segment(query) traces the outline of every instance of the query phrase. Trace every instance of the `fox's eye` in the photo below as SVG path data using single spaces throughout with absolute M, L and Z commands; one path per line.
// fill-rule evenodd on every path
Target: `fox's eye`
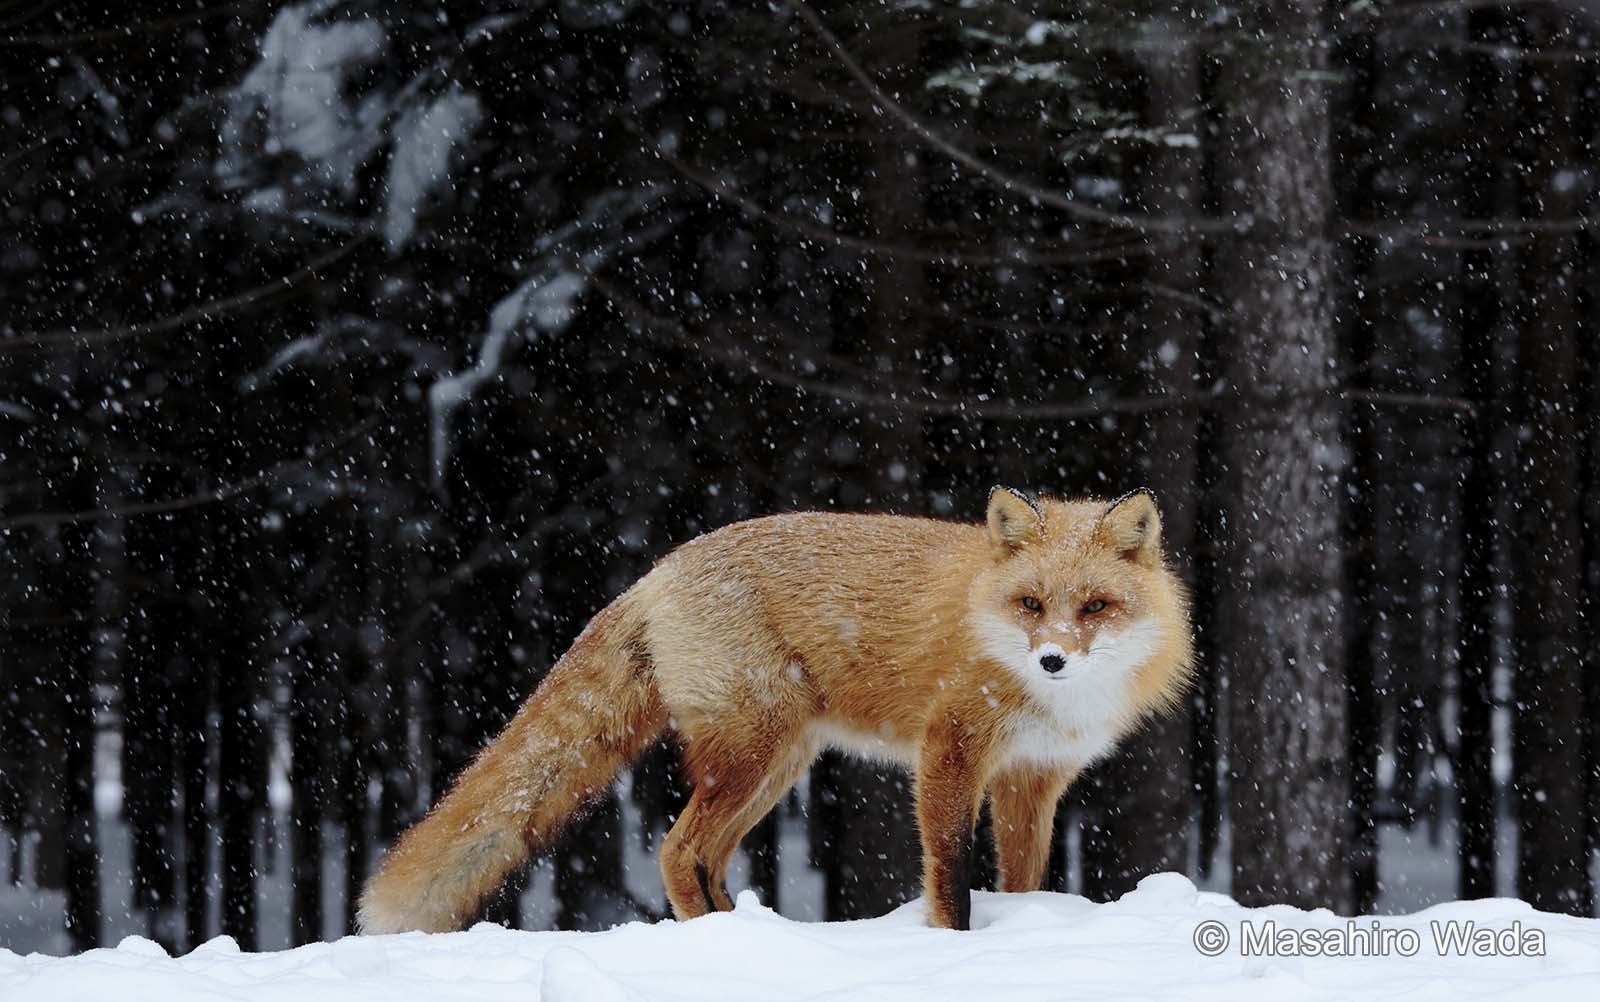
M 1029 611 L 1035 613 L 1041 613 L 1043 607 L 1041 601 L 1037 598 L 1031 595 L 1021 597 L 1020 601 L 1023 607 Z
M 1080 611 L 1080 615 L 1093 615 L 1103 611 L 1107 608 L 1109 603 L 1106 600 L 1097 598 L 1085 604 Z

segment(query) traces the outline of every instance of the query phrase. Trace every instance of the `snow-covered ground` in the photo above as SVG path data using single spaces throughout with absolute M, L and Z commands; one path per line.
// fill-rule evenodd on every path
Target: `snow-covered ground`
M 275 953 L 241 954 L 229 939 L 216 939 L 184 957 L 170 958 L 148 940 L 131 938 L 118 947 L 66 958 L 0 952 L 0 998 L 10 1002 L 225 999 L 237 1002 L 406 1002 L 420 1000 L 621 1002 L 625 1000 L 732 999 L 1003 999 L 1318 1000 L 1486 998 L 1535 1002 L 1589 1002 L 1600 982 L 1600 921 L 1537 913 L 1523 903 L 1501 899 L 1440 905 L 1414 915 L 1352 920 L 1280 906 L 1248 910 L 1175 874 L 1162 874 L 1115 902 L 1100 905 L 1062 893 L 977 894 L 971 933 L 925 928 L 919 902 L 872 921 L 818 924 L 786 920 L 744 893 L 735 911 L 684 923 L 630 924 L 602 933 L 524 932 L 483 924 L 465 933 L 352 938 Z M 1252 956 L 1247 941 L 1264 935 L 1275 944 L 1344 943 L 1361 956 Z M 1497 948 L 1524 954 L 1480 956 L 1437 947 L 1436 934 L 1483 937 L 1485 929 L 1499 934 Z

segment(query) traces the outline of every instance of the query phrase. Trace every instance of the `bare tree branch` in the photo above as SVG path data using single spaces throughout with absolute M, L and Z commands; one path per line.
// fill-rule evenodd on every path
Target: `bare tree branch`
M 0 354 L 28 351 L 73 351 L 89 349 L 120 340 L 142 337 L 181 328 L 198 321 L 228 316 L 250 305 L 291 290 L 314 274 L 346 257 L 371 236 L 370 231 L 361 234 L 282 277 L 232 296 L 212 300 L 163 319 L 126 327 L 88 331 L 59 330 L 0 339 Z
M 952 265 L 1054 265 L 1115 260 L 1152 253 L 1153 245 L 1134 240 L 1099 243 L 1077 252 L 996 254 L 959 249 L 943 250 L 887 242 L 849 235 L 799 217 L 771 210 L 749 198 L 721 179 L 701 172 L 664 149 L 630 123 L 630 127 L 650 146 L 655 155 L 681 175 L 717 198 L 733 205 L 755 218 L 818 240 L 876 255 Z
M 1398 19 L 1433 13 L 1445 13 L 1497 7 L 1509 8 L 1550 5 L 1560 7 L 1574 6 L 1566 0 L 1420 0 L 1415 2 L 1381 5 L 1370 3 L 1351 3 L 1343 13 L 1349 17 L 1363 17 L 1376 20 Z
M 27 47 L 60 48 L 85 44 L 125 40 L 140 35 L 170 30 L 188 24 L 236 13 L 242 10 L 259 7 L 259 0 L 238 0 L 182 15 L 151 19 L 136 19 L 125 25 L 114 28 L 74 33 L 18 35 L 0 37 L 0 47 Z
M 692 330 L 676 319 L 653 312 L 610 280 L 591 272 L 590 279 L 625 315 L 641 326 L 667 334 L 674 344 L 732 372 L 752 375 L 771 383 L 840 402 L 874 409 L 990 420 L 1080 420 L 1111 415 L 1132 415 L 1188 408 L 1205 408 L 1225 398 L 1238 398 L 1238 391 L 1221 389 L 1188 394 L 1168 394 L 1068 403 L 1034 403 L 982 397 L 957 399 L 938 395 L 924 387 L 889 393 L 794 374 L 751 355 L 730 339 L 704 329 Z M 1400 410 L 1441 411 L 1465 415 L 1473 412 L 1475 405 L 1465 398 L 1353 389 L 1332 389 L 1318 398 L 1337 403 L 1359 403 Z M 1309 402 L 1305 395 L 1291 399 L 1265 394 L 1256 399 L 1267 406 Z
M 678 320 L 654 313 L 609 280 L 593 274 L 590 280 L 637 324 L 667 334 L 676 345 L 697 354 L 731 372 L 753 375 L 772 383 L 842 402 L 877 409 L 985 419 L 1020 420 L 1073 420 L 1116 414 L 1134 414 L 1194 405 L 1207 398 L 1165 395 L 1108 401 L 1053 404 L 1029 404 L 1007 400 L 981 399 L 952 399 L 926 395 L 892 395 L 790 373 L 748 354 L 740 346 L 702 330 L 692 332 Z
M 1383 38 L 1429 52 L 1442 50 L 1490 56 L 1504 62 L 1526 62 L 1544 64 L 1569 63 L 1588 63 L 1600 61 L 1600 49 L 1566 48 L 1562 49 L 1530 47 L 1453 38 L 1449 36 L 1408 30 L 1394 30 L 1384 34 Z
M 313 450 L 302 458 L 279 463 L 243 480 L 183 496 L 160 501 L 135 503 L 107 508 L 87 509 L 75 511 L 33 512 L 0 519 L 0 531 L 24 528 L 41 528 L 185 510 L 225 501 L 279 481 L 291 470 L 312 467 L 322 459 L 375 428 L 382 420 L 373 416 L 325 445 Z

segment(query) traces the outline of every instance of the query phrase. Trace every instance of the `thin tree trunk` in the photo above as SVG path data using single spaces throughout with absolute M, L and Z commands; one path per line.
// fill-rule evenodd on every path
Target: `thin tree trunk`
M 1353 406 L 1347 422 L 1351 460 L 1344 500 L 1345 642 L 1348 664 L 1351 877 L 1355 911 L 1364 914 L 1373 910 L 1378 892 L 1378 855 L 1376 809 L 1381 709 L 1375 666 L 1375 628 L 1379 620 L 1375 598 L 1378 530 L 1377 499 L 1380 475 L 1377 410 L 1359 402 Z M 1361 218 L 1371 214 L 1376 163 L 1375 40 L 1371 31 L 1359 31 L 1346 37 L 1341 60 L 1348 69 L 1335 180 L 1338 201 L 1347 217 Z M 1374 349 L 1374 332 L 1380 311 L 1378 289 L 1370 287 L 1375 260 L 1373 244 L 1362 239 L 1343 246 L 1341 263 L 1346 279 L 1340 301 L 1345 365 L 1361 387 L 1370 388 Z
M 370 762 L 364 722 L 357 713 L 346 716 L 350 747 L 341 789 L 344 796 L 345 840 L 345 882 L 343 928 L 346 934 L 353 934 L 358 930 L 357 915 L 361 890 L 368 876 L 370 846 L 372 842 L 371 821 L 367 794 Z M 351 700 L 360 687 L 369 683 L 368 658 L 353 649 L 344 660 L 348 674 L 344 683 L 345 699 Z
M 69 527 L 64 533 L 67 552 L 61 566 L 67 587 L 64 609 L 71 610 L 54 645 L 61 669 L 58 688 L 63 700 L 63 736 L 65 743 L 65 788 L 59 793 L 66 801 L 65 852 L 67 882 L 66 925 L 75 950 L 81 952 L 100 945 L 102 909 L 95 801 L 95 696 L 92 634 L 97 608 L 95 582 L 88 569 L 95 565 L 96 533 L 91 523 Z M 96 501 L 95 480 L 88 463 L 77 479 L 81 488 L 74 492 L 76 501 L 88 507 Z
M 1495 348 L 1492 342 L 1500 327 L 1493 321 L 1477 326 L 1464 355 L 1470 367 L 1468 374 L 1476 407 L 1469 430 L 1464 487 L 1463 557 L 1460 574 L 1461 636 L 1458 676 L 1458 743 L 1456 791 L 1458 819 L 1458 893 L 1464 900 L 1495 896 L 1497 791 L 1493 774 L 1494 736 L 1492 721 L 1494 699 L 1495 625 L 1500 603 L 1495 586 L 1495 554 L 1501 481 L 1496 453 L 1500 406 L 1494 386 Z M 1465 329 L 1474 329 L 1470 314 Z
M 190 950 L 202 943 L 210 936 L 209 909 L 211 894 L 211 849 L 215 840 L 212 827 L 214 816 L 207 797 L 211 786 L 213 735 L 210 717 L 214 701 L 216 684 L 202 627 L 193 632 L 186 647 L 186 679 L 181 689 L 183 801 L 185 913 L 186 945 Z M 200 525 L 191 524 L 184 527 L 191 533 L 200 532 Z
M 212 666 L 219 680 L 219 740 L 218 809 L 222 841 L 220 904 L 221 929 L 245 950 L 257 949 L 257 852 L 258 810 L 265 782 L 264 739 L 256 701 L 263 699 L 248 627 L 254 619 L 247 605 L 248 580 L 240 550 L 249 537 L 246 519 L 231 512 L 212 512 L 207 566 L 211 583 L 208 635 L 216 654 Z
M 290 779 L 292 802 L 289 826 L 291 881 L 290 918 L 291 944 L 299 945 L 320 940 L 324 936 L 322 827 L 326 800 L 327 741 L 332 734 L 325 724 L 334 700 L 326 650 L 315 635 L 295 654 L 289 712 L 291 758 Z
M 65 697 L 66 787 L 62 793 L 67 803 L 66 850 L 67 872 L 67 928 L 75 951 L 81 952 L 101 945 L 101 886 L 94 795 L 95 773 L 95 741 L 93 668 L 86 617 L 72 629 L 73 637 L 61 646 L 66 662 L 61 682 Z M 82 566 L 87 566 L 86 554 L 81 554 Z
M 417 770 L 413 755 L 410 728 L 412 720 L 413 683 L 421 671 L 422 659 L 415 644 L 398 645 L 385 641 L 385 655 L 377 667 L 381 673 L 383 713 L 378 729 L 379 740 L 374 752 L 381 779 L 381 785 L 376 834 L 381 845 L 389 846 L 416 817 Z M 383 619 L 382 637 L 393 638 L 398 619 L 409 611 L 406 592 L 411 569 L 412 547 L 396 541 L 382 540 L 377 549 L 383 594 L 380 612 Z M 384 464 L 380 458 L 374 465 L 381 468 Z
M 1223 54 L 1218 87 L 1224 123 L 1216 186 L 1224 215 L 1248 227 L 1217 260 L 1218 282 L 1230 311 L 1223 325 L 1223 365 L 1231 396 L 1222 416 L 1230 488 L 1225 499 L 1225 535 L 1230 554 L 1225 619 L 1229 704 L 1234 897 L 1247 904 L 1282 903 L 1350 909 L 1345 640 L 1336 597 L 1344 581 L 1339 534 L 1343 440 L 1341 414 L 1330 401 L 1337 345 L 1330 317 L 1333 253 L 1327 230 L 1332 200 L 1329 155 L 1328 77 L 1322 5 L 1311 0 L 1263 0 L 1244 8 L 1232 50 Z
M 64 708 L 60 698 L 62 691 L 50 674 L 34 671 L 24 674 L 16 696 L 25 736 L 23 767 L 24 797 L 22 831 L 38 834 L 33 855 L 33 884 L 40 889 L 64 890 L 67 883 L 66 837 L 67 807 L 62 792 L 66 784 L 64 745 L 66 740 Z M 22 665 L 52 664 L 56 639 L 50 635 L 52 627 L 59 627 L 60 612 L 49 613 L 32 603 L 20 613 L 26 624 L 12 627 L 11 648 Z
M 342 566 L 333 574 L 341 607 L 349 609 L 352 622 L 339 635 L 340 665 L 344 671 L 339 683 L 345 706 L 342 718 L 348 751 L 340 787 L 344 802 L 345 844 L 343 929 L 348 935 L 357 932 L 357 913 L 361 890 L 368 876 L 373 834 L 373 817 L 368 795 L 373 768 L 373 746 L 381 724 L 375 717 L 379 707 L 379 695 L 373 688 L 377 680 L 365 622 L 373 613 L 374 583 L 367 577 L 372 557 L 371 542 L 358 505 L 349 500 L 336 506 L 336 531 L 344 545 Z M 492 709 L 478 708 L 478 712 L 504 712 L 498 706 Z M 347 412 L 354 413 L 346 400 Z
M 172 913 L 177 900 L 177 806 L 181 784 L 178 762 L 182 731 L 177 699 L 183 684 L 181 669 L 191 627 L 187 604 L 174 575 L 174 566 L 188 559 L 183 539 L 175 537 L 168 522 L 136 518 L 127 524 L 129 581 L 134 583 L 123 619 L 126 624 L 122 672 L 122 761 L 125 815 L 132 844 L 133 907 L 140 912 L 143 932 L 173 952 L 179 947 L 179 932 Z M 174 490 L 179 478 L 155 478 L 159 489 Z
M 1501 609 L 1496 557 L 1507 474 L 1501 457 L 1502 433 L 1508 421 L 1501 360 L 1513 332 L 1509 307 L 1516 297 L 1515 257 L 1506 249 L 1474 249 L 1463 256 L 1465 292 L 1460 327 L 1463 333 L 1461 382 L 1475 407 L 1466 432 L 1460 580 L 1460 649 L 1457 686 L 1459 706 L 1456 802 L 1458 817 L 1458 893 L 1464 900 L 1495 896 L 1499 791 L 1494 777 L 1494 675 L 1496 664 L 1496 625 Z M 1487 55 L 1473 59 L 1470 94 L 1479 118 L 1480 137 L 1470 151 L 1467 170 L 1470 214 L 1481 219 L 1518 215 L 1516 181 L 1506 172 L 1504 143 L 1511 132 L 1515 95 L 1514 81 L 1503 62 Z M 1472 41 L 1484 43 L 1503 42 L 1504 13 L 1497 9 L 1473 10 L 1468 20 Z
M 22 881 L 23 807 L 25 787 L 22 781 L 25 760 L 24 729 L 18 698 L 0 699 L 0 831 L 6 834 L 6 865 L 11 886 L 20 886 Z M 7 603 L 0 607 L 0 639 L 0 684 L 15 695 L 22 686 L 21 673 L 15 653 L 15 637 L 10 624 L 9 592 L 0 593 L 0 600 Z

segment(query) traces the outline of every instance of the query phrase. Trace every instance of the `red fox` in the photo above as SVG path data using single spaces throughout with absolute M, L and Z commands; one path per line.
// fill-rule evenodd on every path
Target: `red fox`
M 433 811 L 401 837 L 362 892 L 358 918 L 363 933 L 459 929 L 512 869 L 552 844 L 575 815 L 605 792 L 617 773 L 669 729 L 681 740 L 693 794 L 660 847 L 660 866 L 673 913 L 681 920 L 733 907 L 724 883 L 728 862 L 743 837 L 803 774 L 824 744 L 900 763 L 913 770 L 929 923 L 964 930 L 971 920 L 968 862 L 979 805 L 989 797 L 1002 891 L 1037 890 L 1044 877 L 1056 803 L 1082 767 L 1103 754 L 1144 715 L 1174 706 L 1190 680 L 1191 650 L 1186 591 L 1162 559 L 1159 515 L 1151 492 L 1139 490 L 1114 502 L 1035 500 L 1011 488 L 993 489 L 982 526 L 890 515 L 795 513 L 735 523 L 680 546 L 592 620 L 500 735 L 475 759 Z

